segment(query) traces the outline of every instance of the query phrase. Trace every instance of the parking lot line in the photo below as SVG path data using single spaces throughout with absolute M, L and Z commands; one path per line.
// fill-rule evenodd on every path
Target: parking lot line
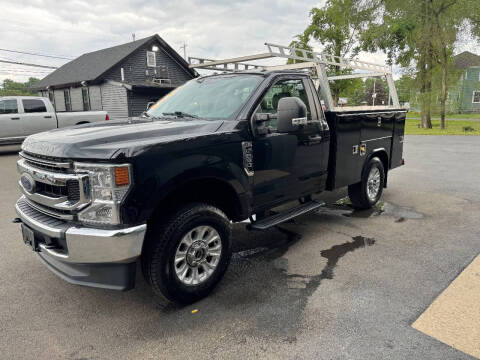
M 427 309 L 412 325 L 412 327 L 436 339 L 457 349 L 475 357 L 480 358 L 480 307 L 479 303 L 480 297 L 480 254 L 473 261 L 435 300 Z

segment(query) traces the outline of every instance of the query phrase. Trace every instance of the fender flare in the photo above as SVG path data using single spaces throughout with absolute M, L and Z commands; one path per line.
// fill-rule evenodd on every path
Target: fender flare
M 387 150 L 383 147 L 379 147 L 381 148 L 376 148 L 369 153 L 364 162 L 362 169 L 362 179 L 363 177 L 366 165 L 373 157 L 377 157 L 381 160 L 384 167 L 385 177 L 384 185 L 385 189 L 387 186 L 387 182 L 389 167 L 390 159 Z M 383 153 L 382 157 L 376 155 L 380 153 Z M 382 159 L 383 156 L 386 159 Z

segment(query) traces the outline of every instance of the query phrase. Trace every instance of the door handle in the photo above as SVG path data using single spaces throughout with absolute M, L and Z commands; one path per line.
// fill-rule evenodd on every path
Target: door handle
M 320 144 L 322 139 L 322 136 L 318 135 L 314 135 L 316 136 L 310 136 L 308 137 L 308 141 L 305 142 L 305 145 L 310 146 L 317 144 Z
M 44 118 L 45 118 L 49 119 L 53 117 L 51 116 L 44 116 Z
M 312 141 L 320 141 L 322 140 L 322 136 L 318 135 L 314 136 L 309 137 L 309 140 Z
M 11 120 L 20 120 L 20 117 L 12 117 Z

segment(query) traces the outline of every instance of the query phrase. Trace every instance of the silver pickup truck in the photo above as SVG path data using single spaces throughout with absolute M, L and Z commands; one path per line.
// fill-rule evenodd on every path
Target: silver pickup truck
M 7 97 L 0 97 L 0 145 L 12 145 L 21 143 L 28 136 L 37 133 L 53 129 L 88 123 L 100 122 L 110 120 L 106 111 L 61 112 L 57 114 L 49 99 L 41 97 L 25 96 L 9 96 Z

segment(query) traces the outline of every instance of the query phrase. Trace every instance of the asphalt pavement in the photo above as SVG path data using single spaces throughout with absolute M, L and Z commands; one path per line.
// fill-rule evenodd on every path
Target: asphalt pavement
M 156 300 L 138 271 L 136 289 L 128 292 L 117 292 L 70 285 L 51 273 L 22 242 L 18 226 L 10 221 L 15 215 L 13 206 L 19 195 L 14 154 L 0 154 L 0 237 L 2 244 L 0 255 L 0 359 L 255 359 L 469 359 L 474 352 L 457 350 L 454 342 L 428 335 L 420 326 L 411 327 L 480 253 L 480 137 L 430 136 L 407 136 L 405 144 L 405 166 L 391 172 L 380 206 L 370 211 L 354 212 L 340 200 L 346 195 L 344 190 L 322 195 L 328 204 L 326 208 L 265 232 L 246 232 L 244 224 L 236 224 L 234 230 L 235 253 L 226 276 L 211 296 L 191 306 L 183 307 Z M 480 281 L 475 272 L 463 277 L 469 281 Z M 480 335 L 480 325 L 470 324 L 470 330 Z M 428 312 L 425 322 L 438 315 Z

